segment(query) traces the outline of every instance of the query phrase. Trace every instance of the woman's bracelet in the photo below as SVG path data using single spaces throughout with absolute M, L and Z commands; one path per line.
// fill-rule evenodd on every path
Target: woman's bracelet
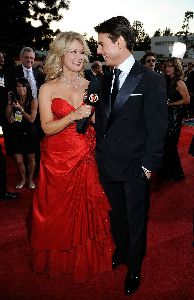
M 73 112 L 72 112 L 66 116 L 68 117 L 68 118 L 71 124 L 75 122 L 73 121 L 75 121 L 72 117 Z
M 24 111 L 23 107 L 20 111 L 22 114 Z

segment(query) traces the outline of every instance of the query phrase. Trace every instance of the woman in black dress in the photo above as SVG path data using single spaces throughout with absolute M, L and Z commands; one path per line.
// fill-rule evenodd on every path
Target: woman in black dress
M 164 163 L 160 175 L 162 174 L 165 178 L 172 180 L 177 181 L 181 180 L 185 178 L 179 155 L 178 150 L 178 143 L 181 131 L 182 123 L 182 106 L 187 104 L 190 102 L 190 98 L 189 93 L 185 84 L 183 80 L 184 76 L 183 68 L 179 59 L 174 57 L 169 59 L 165 63 L 165 73 L 167 85 L 168 103 L 168 122 L 169 120 L 168 130 L 165 143 L 164 156 Z
M 12 125 L 12 134 L 13 150 L 14 156 L 16 163 L 21 179 L 17 185 L 16 184 L 16 189 L 21 189 L 25 185 L 26 181 L 26 170 L 24 162 L 24 154 L 27 158 L 28 174 L 28 187 L 31 189 L 35 188 L 35 184 L 33 180 L 34 173 L 35 169 L 35 158 L 36 140 L 36 136 L 34 124 L 34 121 L 37 115 L 38 101 L 32 97 L 32 93 L 30 85 L 26 78 L 20 78 L 16 80 L 16 92 L 9 95 L 9 100 L 6 112 L 8 120 Z

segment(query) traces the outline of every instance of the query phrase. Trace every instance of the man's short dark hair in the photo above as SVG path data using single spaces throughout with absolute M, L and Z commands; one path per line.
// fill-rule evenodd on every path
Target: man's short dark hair
M 99 61 L 94 61 L 91 66 L 91 69 L 94 70 L 98 67 L 100 67 L 98 66 L 102 63 Z
M 145 53 L 141 60 L 141 61 L 144 66 L 146 62 L 146 58 L 149 56 L 154 56 L 152 57 L 156 58 L 156 54 L 154 52 L 150 51 L 148 51 L 147 53 L 146 51 L 146 55 Z
M 94 28 L 97 33 L 107 33 L 112 42 L 115 43 L 117 39 L 121 36 L 123 37 L 126 43 L 127 49 L 131 51 L 133 50 L 133 48 L 137 34 L 137 33 L 133 27 L 131 27 L 130 23 L 125 17 L 121 16 L 116 16 L 118 17 L 113 17 L 101 23 L 95 27 Z

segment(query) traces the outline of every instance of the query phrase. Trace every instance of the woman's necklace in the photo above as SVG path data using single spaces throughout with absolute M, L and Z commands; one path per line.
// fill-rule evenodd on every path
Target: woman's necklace
M 69 80 L 67 79 L 62 75 L 61 74 L 60 79 L 65 86 L 69 88 L 76 88 L 80 87 L 83 81 L 81 76 L 79 73 L 73 80 Z

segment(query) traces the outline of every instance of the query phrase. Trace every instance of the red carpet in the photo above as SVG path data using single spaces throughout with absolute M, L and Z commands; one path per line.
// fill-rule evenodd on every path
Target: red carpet
M 133 300 L 190 300 L 194 299 L 194 291 L 193 250 L 193 232 L 192 223 L 193 219 L 194 179 L 194 158 L 187 154 L 187 152 L 191 138 L 194 133 L 194 127 L 183 126 L 179 147 L 180 154 L 186 177 L 185 181 L 174 183 L 162 184 L 159 189 L 152 185 L 151 206 L 149 214 L 148 235 L 148 248 L 146 257 L 144 261 L 142 273 L 142 281 L 139 289 L 132 297 L 125 297 L 123 290 L 123 283 L 127 269 L 123 266 L 114 271 L 92 279 L 86 284 L 79 285 L 71 282 L 69 276 L 59 279 L 52 279 L 45 276 L 35 274 L 31 272 L 28 262 L 28 247 L 25 224 L 26 217 L 32 200 L 33 192 L 26 188 L 21 191 L 20 199 L 14 201 L 0 202 L 0 300 L 7 300 L 106 300 L 118 300 L 131 298 Z M 13 162 L 9 157 L 8 162 L 8 182 L 9 190 L 12 190 L 17 180 L 16 170 Z

